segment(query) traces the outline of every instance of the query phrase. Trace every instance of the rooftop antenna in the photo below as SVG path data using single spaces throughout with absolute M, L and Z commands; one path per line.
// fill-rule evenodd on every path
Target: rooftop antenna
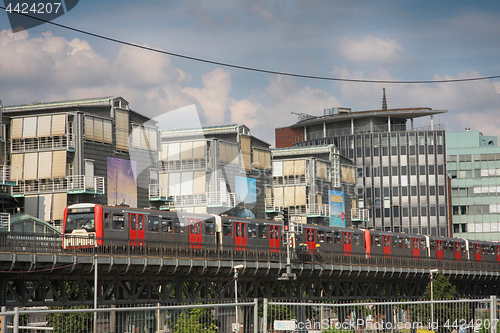
M 385 83 L 384 81 L 383 92 L 382 109 L 383 110 L 387 110 L 387 105 L 386 92 Z
M 299 120 L 299 122 L 305 120 L 314 118 L 316 117 L 305 113 L 301 113 L 291 112 L 291 114 L 294 114 L 298 116 Z

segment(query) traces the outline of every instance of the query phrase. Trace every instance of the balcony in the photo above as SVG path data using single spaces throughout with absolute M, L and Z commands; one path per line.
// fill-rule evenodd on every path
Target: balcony
M 9 186 L 14 186 L 18 184 L 18 168 L 7 165 L 1 165 L 0 168 L 0 185 Z
M 149 201 L 170 201 L 173 199 L 169 198 L 168 191 L 168 186 L 164 185 L 156 184 L 149 184 Z
M 8 213 L 0 213 L 0 231 L 10 231 L 10 214 Z
M 66 134 L 64 135 L 48 137 L 31 138 L 21 139 L 13 139 L 12 144 L 11 151 L 14 152 L 43 151 L 54 150 L 65 148 L 69 151 L 74 151 L 76 144 L 76 135 L 70 134 Z
M 286 207 L 286 201 L 283 199 L 265 198 L 265 208 L 267 213 L 278 212 L 282 212 L 284 207 Z
M 354 222 L 365 222 L 369 220 L 369 213 L 368 209 L 356 208 L 352 208 L 351 211 L 351 220 Z
M 69 194 L 105 194 L 104 177 L 94 177 L 82 175 L 73 175 L 62 178 L 47 179 L 31 181 L 21 181 L 16 185 L 12 187 L 12 197 L 24 197 L 25 195 L 34 194 L 61 192 L 65 191 Z
M 388 125 L 374 125 L 371 129 L 368 125 L 363 127 L 355 127 L 352 129 L 349 127 L 344 128 L 327 130 L 326 133 L 322 131 L 312 132 L 305 135 L 300 135 L 294 138 L 294 144 L 307 141 L 318 140 L 322 139 L 342 136 L 342 137 L 351 135 L 373 133 L 388 132 L 389 130 Z M 394 123 L 391 127 L 391 132 L 429 131 L 432 130 L 444 130 L 445 128 L 444 124 L 435 124 L 432 126 L 428 126 L 416 127 L 412 129 L 405 125 L 396 125 Z
M 169 209 L 189 207 L 200 207 L 204 206 L 209 207 L 222 207 L 231 208 L 236 206 L 236 193 L 229 193 L 223 194 L 219 192 L 208 192 L 208 193 L 193 195 L 179 195 L 169 196 L 172 200 L 165 205 L 160 208 L 163 209 Z
M 306 215 L 309 217 L 329 217 L 331 216 L 330 205 L 326 204 L 306 204 Z
M 88 194 L 105 194 L 104 177 L 91 176 L 79 175 L 66 176 L 67 182 L 67 190 L 69 194 L 79 194 L 83 193 Z
M 210 171 L 208 170 L 213 170 L 213 164 L 211 158 L 203 158 L 201 159 L 179 160 L 166 161 L 162 161 L 162 165 L 160 167 L 160 172 L 169 172 L 188 171 L 205 170 Z

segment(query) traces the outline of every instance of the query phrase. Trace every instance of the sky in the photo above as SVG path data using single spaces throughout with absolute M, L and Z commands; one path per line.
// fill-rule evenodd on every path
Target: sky
M 242 1 L 238 0 L 176 1 L 82 0 L 71 11 L 55 19 L 56 23 L 92 33 L 172 53 L 224 63 L 273 71 L 334 78 L 397 81 L 443 80 L 500 75 L 500 1 L 373 1 L 339 0 Z M 160 129 L 193 127 L 195 123 L 208 126 L 238 123 L 247 124 L 253 135 L 274 146 L 274 128 L 293 125 L 298 120 L 296 112 L 320 117 L 326 108 L 347 107 L 355 111 L 381 109 L 383 83 L 362 83 L 309 79 L 254 72 L 199 62 L 131 47 L 48 24 L 13 33 L 6 12 L 0 8 L 0 100 L 6 105 L 119 95 L 129 101 L 131 109 L 148 116 L 161 118 Z M 466 82 L 419 84 L 385 83 L 388 108 L 428 107 L 449 112 L 434 118 L 434 123 L 441 123 L 447 131 L 461 131 L 467 127 L 488 135 L 500 136 L 500 79 Z M 426 126 L 431 120 L 420 120 Z

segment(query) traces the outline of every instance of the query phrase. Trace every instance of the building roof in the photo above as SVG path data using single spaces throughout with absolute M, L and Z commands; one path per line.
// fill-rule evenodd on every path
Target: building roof
M 390 117 L 396 119 L 409 119 L 440 114 L 448 112 L 447 110 L 433 110 L 430 108 L 419 107 L 415 108 L 392 109 L 384 110 L 377 110 L 361 111 L 329 115 L 320 116 L 303 120 L 289 127 L 294 128 L 308 126 L 326 123 L 332 123 L 345 121 L 353 119 L 372 118 L 386 118 Z
M 62 234 L 61 230 L 46 222 L 42 220 L 27 214 L 16 214 L 11 216 L 10 220 L 11 226 L 15 224 L 23 223 L 26 221 L 32 221 L 36 224 L 42 225 L 45 228 L 55 234 Z
M 92 98 L 71 100 L 48 102 L 36 102 L 28 104 L 9 106 L 4 106 L 2 110 L 6 113 L 20 111 L 32 111 L 44 109 L 64 108 L 78 106 L 106 106 L 111 105 L 111 101 L 117 99 L 122 99 L 125 101 L 127 101 L 120 96 L 107 96 L 109 97 Z
M 229 124 L 227 125 L 213 126 L 197 128 L 170 129 L 166 130 L 162 130 L 161 133 L 163 137 L 173 137 L 186 136 L 215 134 L 238 133 L 240 127 L 243 126 L 249 131 L 248 127 L 242 124 Z

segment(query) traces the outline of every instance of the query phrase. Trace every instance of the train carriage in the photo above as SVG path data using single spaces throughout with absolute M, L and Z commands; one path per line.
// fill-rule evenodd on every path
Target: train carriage
M 267 248 L 271 252 L 280 252 L 282 241 L 282 226 L 281 222 L 269 220 L 260 220 L 230 217 L 222 217 L 221 220 L 222 227 L 221 242 L 222 245 L 229 245 L 234 247 L 236 251 L 246 251 L 248 247 L 256 247 Z
M 472 240 L 468 241 L 469 253 L 469 260 L 477 262 L 496 262 L 500 263 L 500 244 L 491 243 L 491 242 Z
M 312 225 L 304 226 L 304 235 L 298 235 L 297 240 L 306 246 L 308 253 L 319 252 L 336 252 L 348 256 L 355 254 L 365 254 L 365 238 L 363 229 L 351 229 Z
M 382 256 L 380 257 L 390 258 L 394 256 L 418 259 L 427 257 L 425 236 L 419 235 L 414 235 L 402 233 L 395 233 L 372 230 L 370 230 L 370 247 L 367 247 L 367 255 Z
M 463 239 L 448 238 L 444 237 L 426 236 L 427 239 L 428 253 L 429 258 L 433 259 L 442 260 L 454 260 L 458 261 L 467 260 L 467 242 Z

